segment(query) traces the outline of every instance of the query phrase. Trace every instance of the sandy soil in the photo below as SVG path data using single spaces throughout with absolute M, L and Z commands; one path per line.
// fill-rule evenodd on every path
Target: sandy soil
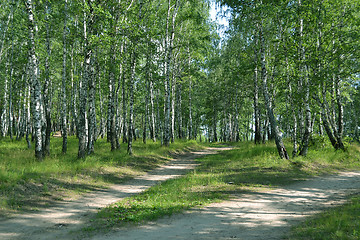
M 163 166 L 149 172 L 145 175 L 140 176 L 120 185 L 114 185 L 107 189 L 88 194 L 76 201 L 62 202 L 57 203 L 53 207 L 39 211 L 40 212 L 22 214 L 9 219 L 0 219 L 0 240 L 24 239 L 29 240 L 34 240 L 71 239 L 75 238 L 73 233 L 81 229 L 88 220 L 92 218 L 98 209 L 120 200 L 120 199 L 140 192 L 162 181 L 180 176 L 184 174 L 188 171 L 196 167 L 197 163 L 195 159 L 210 154 L 214 154 L 221 150 L 226 150 L 230 148 L 209 148 L 202 151 L 192 152 L 175 158 Z
M 193 209 L 181 214 L 177 214 L 142 226 L 124 227 L 108 233 L 100 233 L 91 238 L 92 240 L 147 239 L 244 239 L 248 240 L 259 239 L 281 239 L 289 230 L 291 226 L 297 223 L 305 217 L 313 214 L 325 208 L 345 201 L 345 196 L 354 192 L 359 192 L 360 186 L 360 172 L 345 172 L 338 175 L 314 178 L 296 183 L 283 188 L 255 193 L 235 195 L 231 200 L 218 203 L 199 209 Z M 181 175 L 196 166 L 195 158 L 207 154 L 215 153 L 215 149 L 196 152 L 171 161 L 167 165 L 148 173 L 148 174 L 130 181 L 126 184 L 114 186 L 110 189 L 99 192 L 93 193 L 75 202 L 61 203 L 57 206 L 34 214 L 27 214 L 0 222 L 0 239 L 70 239 L 77 238 L 73 233 L 80 229 L 86 221 L 94 215 L 97 209 L 122 198 L 139 192 L 161 181 Z
M 145 240 L 160 239 L 228 239 L 261 240 L 282 239 L 288 232 L 291 226 L 297 223 L 305 217 L 320 211 L 327 207 L 345 202 L 345 196 L 354 192 L 359 192 L 360 188 L 360 172 L 345 172 L 338 175 L 314 178 L 309 180 L 290 185 L 284 188 L 256 193 L 244 194 L 239 195 L 228 201 L 218 203 L 199 209 L 194 209 L 182 214 L 178 214 L 143 226 L 127 229 L 123 228 L 113 232 L 96 236 L 90 239 L 94 240 L 147 239 Z

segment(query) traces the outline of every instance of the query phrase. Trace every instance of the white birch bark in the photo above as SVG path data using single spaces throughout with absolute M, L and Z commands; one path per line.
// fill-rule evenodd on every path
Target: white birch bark
M 47 1 L 45 5 L 45 10 L 46 18 L 45 16 L 46 28 L 46 48 L 45 69 L 45 80 L 43 88 L 44 103 L 45 119 L 45 135 L 44 139 L 43 146 L 44 155 L 46 156 L 50 154 L 50 147 L 51 123 L 51 113 L 50 98 L 51 90 L 50 69 L 49 62 L 51 54 L 50 41 L 50 36 L 49 15 L 49 2 Z
M 78 158 L 83 158 L 86 156 L 88 143 L 88 124 L 87 113 L 86 109 L 88 84 L 91 77 L 91 65 L 92 49 L 89 42 L 88 37 L 88 32 L 92 33 L 94 10 L 92 5 L 95 0 L 88 0 L 89 14 L 87 15 L 84 10 L 84 48 L 85 52 L 83 68 L 84 68 L 83 75 L 81 79 L 79 93 L 79 122 L 78 126 L 79 142 Z M 84 0 L 84 5 L 86 1 Z
M 62 132 L 63 143 L 62 146 L 62 152 L 65 153 L 67 152 L 67 134 L 68 136 L 67 127 L 67 103 L 66 82 L 66 78 L 67 80 L 66 73 L 67 52 L 66 40 L 67 34 L 67 0 L 65 0 L 64 7 L 64 17 L 63 38 L 63 54 L 62 85 L 61 91 L 62 95 L 62 99 L 61 118 L 62 118 L 61 122 L 62 128 L 61 126 Z
M 134 120 L 134 80 L 135 76 L 136 60 L 136 49 L 134 49 L 132 53 L 131 68 L 130 66 L 131 75 L 129 81 L 129 106 L 130 110 L 129 113 L 128 132 L 128 146 L 127 151 L 129 155 L 132 155 L 133 153 L 132 148 L 132 144 L 134 136 L 134 124 L 133 126 Z
M 267 72 L 265 58 L 265 40 L 263 34 L 263 28 L 262 23 L 258 23 L 259 33 L 260 51 L 261 73 L 261 77 L 263 85 L 263 90 L 267 111 L 271 126 L 272 132 L 274 135 L 277 148 L 280 157 L 283 158 L 289 159 L 289 157 L 285 147 L 282 141 L 282 137 L 278 128 L 277 122 L 274 115 L 271 105 L 268 87 L 267 82 Z
M 153 82 L 151 76 L 150 78 L 149 84 L 150 98 L 150 103 L 151 113 L 150 117 L 151 133 L 151 137 L 154 143 L 155 141 L 156 143 L 156 134 L 155 129 L 156 131 L 155 121 L 155 117 L 154 100 L 154 95 Z
M 41 87 L 39 77 L 37 62 L 37 57 L 35 51 L 35 41 L 34 37 L 35 25 L 33 11 L 33 7 L 32 0 L 27 0 L 25 3 L 28 16 L 29 44 L 30 42 L 30 60 L 31 78 L 33 93 L 33 101 L 34 99 L 33 108 L 34 133 L 35 143 L 35 157 L 40 160 L 43 158 L 42 139 L 42 119 L 43 117 L 41 97 L 42 99 Z
M 311 112 L 309 100 L 310 90 L 310 83 L 309 78 L 307 72 L 307 67 L 305 61 L 306 60 L 305 55 L 305 50 L 303 40 L 303 19 L 301 15 L 300 18 L 300 27 L 299 31 L 300 37 L 299 45 L 300 49 L 300 77 L 304 79 L 303 80 L 305 87 L 304 97 L 305 115 L 305 126 L 304 133 L 302 139 L 302 144 L 299 155 L 305 156 L 307 155 L 310 136 L 311 134 Z M 298 4 L 301 9 L 302 5 L 301 0 L 298 0 Z M 301 12 L 300 10 L 300 14 L 302 14 Z

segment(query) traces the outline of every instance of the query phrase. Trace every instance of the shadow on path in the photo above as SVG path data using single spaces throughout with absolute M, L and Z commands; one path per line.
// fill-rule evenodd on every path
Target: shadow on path
M 339 204 L 345 201 L 345 197 L 348 193 L 359 191 L 360 187 L 360 172 L 349 172 L 334 176 L 319 177 L 296 183 L 283 188 L 262 192 L 236 195 L 233 199 L 219 203 L 212 204 L 201 209 L 194 209 L 182 214 L 174 215 L 140 227 L 122 228 L 118 231 L 96 236 L 91 239 L 96 240 L 117 240 L 124 239 L 128 240 L 139 239 L 153 240 L 164 239 L 227 239 L 260 240 L 281 239 L 289 231 L 291 226 L 297 223 L 305 217 L 313 214 L 327 207 Z
M 0 221 L 0 239 L 28 239 L 40 240 L 59 239 L 69 239 L 71 232 L 81 229 L 84 223 L 97 212 L 98 209 L 127 197 L 145 190 L 150 187 L 158 183 L 173 178 L 178 177 L 197 166 L 196 158 L 210 154 L 214 154 L 221 150 L 227 150 L 230 148 L 210 148 L 205 150 L 193 152 L 183 155 L 178 156 L 163 166 L 148 172 L 147 174 L 137 177 L 122 184 L 112 186 L 108 189 L 101 190 L 90 193 L 75 201 L 61 202 L 50 208 L 34 213 L 25 213 L 12 218 Z

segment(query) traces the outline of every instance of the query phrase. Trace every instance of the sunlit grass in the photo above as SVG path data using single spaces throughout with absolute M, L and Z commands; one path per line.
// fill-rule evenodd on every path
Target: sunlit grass
M 139 141 L 135 141 L 133 147 L 134 155 L 130 156 L 126 153 L 127 145 L 121 143 L 121 149 L 117 151 L 110 151 L 110 144 L 104 139 L 100 139 L 96 142 L 94 154 L 83 159 L 77 160 L 78 140 L 71 136 L 68 140 L 68 151 L 66 155 L 62 154 L 62 138 L 51 138 L 51 151 L 50 156 L 41 161 L 35 160 L 33 148 L 27 150 L 27 145 L 25 141 L 12 141 L 9 139 L 0 139 L 0 215 L 19 210 L 33 210 L 46 205 L 51 204 L 52 200 L 73 198 L 84 192 L 91 191 L 105 186 L 112 183 L 118 183 L 143 173 L 169 160 L 172 154 L 192 149 L 198 149 L 202 147 L 193 141 L 186 142 L 184 141 L 177 141 L 168 148 L 162 147 L 160 143 L 149 141 L 146 145 Z
M 298 226 L 293 228 L 291 234 L 287 239 L 296 240 L 314 239 L 319 240 L 356 240 L 360 239 L 360 195 L 352 197 L 347 204 L 342 206 L 330 209 L 313 217 L 310 218 L 302 224 Z
M 348 146 L 348 152 L 335 151 L 329 146 L 322 149 L 311 149 L 307 157 L 298 157 L 290 161 L 279 158 L 273 142 L 257 146 L 249 142 L 231 144 L 235 149 L 222 152 L 216 155 L 210 155 L 200 159 L 201 165 L 192 172 L 183 177 L 167 181 L 133 197 L 127 198 L 100 211 L 91 228 L 117 226 L 129 222 L 139 222 L 156 219 L 163 216 L 177 213 L 189 208 L 227 199 L 233 194 L 248 191 L 255 191 L 266 188 L 273 188 L 313 176 L 348 169 L 360 169 L 359 152 L 359 145 Z M 210 144 L 215 147 L 221 144 Z

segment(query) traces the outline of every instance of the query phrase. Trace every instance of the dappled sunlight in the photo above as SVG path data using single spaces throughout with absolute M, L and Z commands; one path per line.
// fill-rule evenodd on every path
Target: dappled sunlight
M 95 216 L 98 209 L 127 197 L 143 191 L 163 181 L 181 176 L 198 165 L 195 159 L 199 157 L 214 153 L 214 151 L 205 150 L 187 154 L 178 158 L 172 160 L 165 165 L 151 171 L 144 175 L 136 176 L 132 179 L 121 185 L 113 185 L 106 189 L 95 188 L 91 185 L 86 186 L 82 184 L 81 189 L 86 189 L 91 190 L 91 192 L 76 200 L 59 203 L 52 206 L 41 211 L 30 213 L 25 213 L 18 217 L 0 221 L 0 239 L 9 239 L 26 238 L 31 235 L 31 239 L 52 239 L 56 236 L 64 236 L 82 227 L 86 226 L 89 216 Z M 52 179 L 54 184 L 61 185 L 59 180 Z M 77 188 L 80 183 L 73 183 L 73 188 Z M 101 170 L 106 172 L 106 168 Z M 108 169 L 110 173 L 112 169 Z
M 234 238 L 243 239 L 280 239 L 297 222 L 326 208 L 340 204 L 344 202 L 346 194 L 354 191 L 358 191 L 360 187 L 360 172 L 352 172 L 348 174 L 346 172 L 336 176 L 317 177 L 306 181 L 302 181 L 282 188 L 271 190 L 233 195 L 232 199 L 219 203 L 214 203 L 201 209 L 192 209 L 183 214 L 176 214 L 170 217 L 165 217 L 155 222 L 151 222 L 143 226 L 129 228 L 121 228 L 121 231 L 109 234 L 96 236 L 91 239 L 107 239 L 112 240 L 124 239 L 128 240 L 135 239 L 146 239 L 150 240 L 163 239 L 230 239 Z

